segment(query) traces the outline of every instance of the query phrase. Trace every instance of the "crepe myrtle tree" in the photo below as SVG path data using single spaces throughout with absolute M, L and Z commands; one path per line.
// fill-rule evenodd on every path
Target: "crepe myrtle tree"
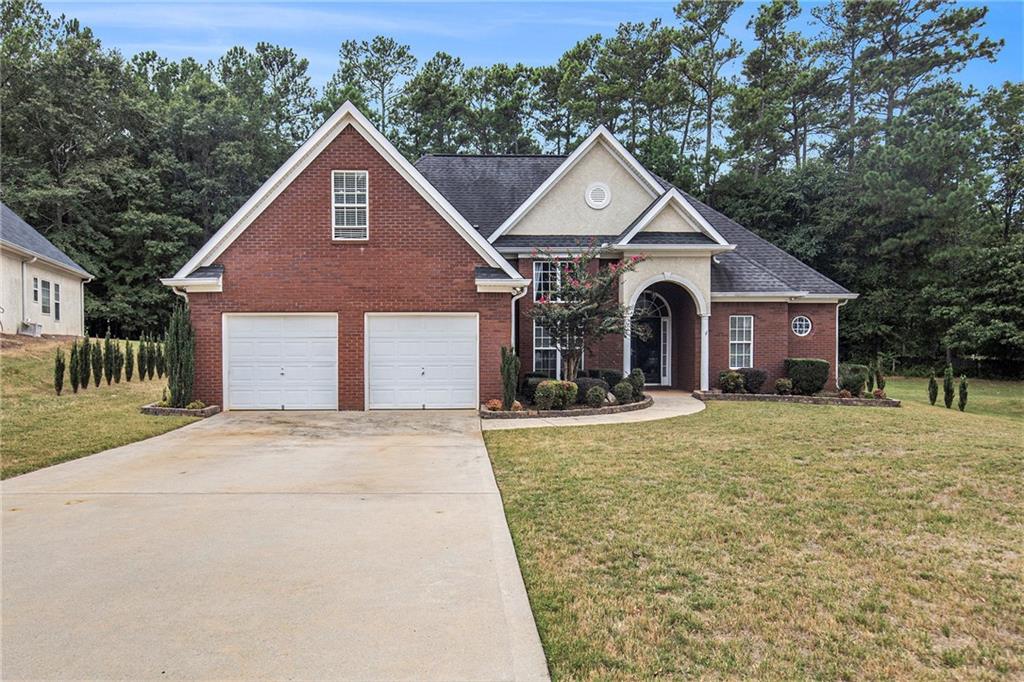
M 651 333 L 645 325 L 632 323 L 644 316 L 644 311 L 632 310 L 618 301 L 619 282 L 623 274 L 634 270 L 645 257 L 637 255 L 605 265 L 599 261 L 601 250 L 593 245 L 570 259 L 558 259 L 545 252 L 534 253 L 535 258 L 556 261 L 559 267 L 547 290 L 536 301 L 528 315 L 543 328 L 560 354 L 563 365 L 563 378 L 568 381 L 575 381 L 582 356 L 607 335 L 631 333 L 643 339 Z

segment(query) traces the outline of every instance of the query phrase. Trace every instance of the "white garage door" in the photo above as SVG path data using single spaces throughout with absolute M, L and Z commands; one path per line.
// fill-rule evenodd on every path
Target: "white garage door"
M 283 315 L 227 315 L 225 329 L 226 402 L 229 409 L 284 409 L 293 410 L 338 409 L 337 337 L 338 323 L 336 315 Z
M 478 344 L 478 321 L 476 315 L 421 315 L 373 314 L 366 317 L 366 355 L 367 409 L 409 409 L 472 408 L 477 406 Z

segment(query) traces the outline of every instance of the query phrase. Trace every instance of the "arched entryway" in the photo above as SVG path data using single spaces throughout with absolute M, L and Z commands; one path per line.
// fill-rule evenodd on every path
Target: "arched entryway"
M 639 368 L 644 372 L 646 385 L 672 386 L 672 316 L 669 304 L 663 295 L 655 291 L 649 289 L 642 292 L 633 310 L 641 311 L 642 317 L 634 321 L 631 346 L 631 368 Z

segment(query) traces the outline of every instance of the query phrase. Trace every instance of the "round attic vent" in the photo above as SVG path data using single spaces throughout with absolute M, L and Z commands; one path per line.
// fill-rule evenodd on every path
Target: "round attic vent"
M 604 208 L 610 203 L 611 195 L 609 187 L 605 183 L 596 182 L 590 184 L 587 188 L 585 194 L 586 203 L 592 208 L 599 210 Z

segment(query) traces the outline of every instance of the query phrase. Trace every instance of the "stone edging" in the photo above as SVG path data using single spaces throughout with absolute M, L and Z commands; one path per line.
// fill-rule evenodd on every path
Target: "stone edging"
M 514 419 L 570 417 L 612 414 L 635 411 L 647 408 L 654 404 L 653 398 L 648 394 L 640 401 L 623 405 L 612 405 L 607 407 L 593 408 L 584 408 L 569 410 L 551 410 L 543 411 L 537 410 L 507 411 L 489 411 L 482 407 L 479 411 L 481 419 Z
M 901 407 L 901 401 L 895 399 L 843 398 L 832 396 L 812 396 L 765 394 L 742 394 L 693 391 L 693 398 L 704 401 L 754 401 L 825 405 L 859 406 L 870 407 Z
M 140 407 L 140 411 L 144 414 L 156 416 L 190 416 L 203 418 L 213 416 L 221 411 L 219 405 L 211 405 L 201 409 L 192 409 L 165 407 L 159 406 L 155 403 Z

